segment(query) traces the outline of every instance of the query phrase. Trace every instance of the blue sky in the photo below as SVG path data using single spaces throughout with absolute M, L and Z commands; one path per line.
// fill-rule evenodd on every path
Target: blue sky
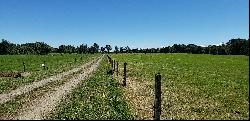
M 0 39 L 4 38 L 14 43 L 19 44 L 30 42 L 41 41 L 45 42 L 53 47 L 57 47 L 62 44 L 68 44 L 77 46 L 83 43 L 89 46 L 95 42 L 102 46 L 109 44 L 114 48 L 115 45 L 119 46 L 129 46 L 133 48 L 161 47 L 176 44 L 187 44 L 206 45 L 225 43 L 232 38 L 249 38 L 249 0 L 0 0 Z

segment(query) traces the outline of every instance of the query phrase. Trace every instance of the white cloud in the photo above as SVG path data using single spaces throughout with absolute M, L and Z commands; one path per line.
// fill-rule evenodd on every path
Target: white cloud
M 222 42 L 218 44 L 212 44 L 218 46 L 224 44 Z
M 199 46 L 203 47 L 207 47 L 204 45 L 199 45 Z

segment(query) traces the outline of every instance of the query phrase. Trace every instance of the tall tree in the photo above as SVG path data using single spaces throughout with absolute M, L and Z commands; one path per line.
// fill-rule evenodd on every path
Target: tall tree
M 1 55 L 6 54 L 8 54 L 10 47 L 10 42 L 6 40 L 2 39 L 2 42 L 0 44 L 0 53 Z
M 129 46 L 127 46 L 126 45 L 125 50 L 127 53 L 131 52 L 131 50 Z
M 77 52 L 80 53 L 86 53 L 87 51 L 87 45 L 85 44 L 86 45 L 82 44 L 77 48 Z
M 66 53 L 66 46 L 64 45 L 60 45 L 58 49 L 58 52 L 61 53 Z
M 104 53 L 105 51 L 105 47 L 101 47 L 101 52 Z
M 96 50 L 97 49 L 93 46 L 89 47 L 88 51 L 89 49 L 89 53 L 94 54 Z
M 106 45 L 106 48 L 109 54 L 110 50 L 112 50 L 112 47 L 110 45 Z
M 230 54 L 235 55 L 239 54 L 243 55 L 247 55 L 248 51 L 247 53 L 249 46 L 248 41 L 246 39 L 242 39 L 238 38 L 239 39 L 234 39 L 228 40 L 230 41 L 226 43 L 229 49 Z
M 116 54 L 119 52 L 119 48 L 116 46 L 115 45 L 115 50 Z
M 123 49 L 124 51 L 123 47 L 120 47 L 120 53 L 123 53 Z
M 44 55 L 50 53 L 52 49 L 52 47 L 47 44 L 43 42 L 38 42 L 34 43 L 29 43 L 28 46 L 31 46 L 33 51 L 35 51 L 33 52 L 37 54 Z
M 96 43 L 94 43 L 93 48 L 94 46 L 94 50 L 97 54 L 99 50 L 99 45 Z

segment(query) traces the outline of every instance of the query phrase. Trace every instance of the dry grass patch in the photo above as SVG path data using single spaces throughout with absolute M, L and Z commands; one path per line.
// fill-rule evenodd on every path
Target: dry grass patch
M 146 80 L 142 78 L 136 77 L 127 77 L 126 82 L 126 87 L 125 85 L 122 89 L 123 91 L 123 95 L 130 106 L 135 114 L 136 118 L 144 120 L 152 120 L 153 118 L 153 105 L 154 95 L 152 86 L 154 86 Z M 119 75 L 118 78 L 120 85 L 122 85 L 123 78 L 124 77 Z M 113 76 L 117 79 L 116 73 L 114 75 L 116 76 Z

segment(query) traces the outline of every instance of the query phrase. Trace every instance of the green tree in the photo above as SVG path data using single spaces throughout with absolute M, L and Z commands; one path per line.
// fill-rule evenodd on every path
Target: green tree
M 118 52 L 123 53 L 124 52 L 124 48 L 122 47 L 120 47 L 120 51 Z
M 94 43 L 93 48 L 94 46 L 94 50 L 97 54 L 99 50 L 99 45 L 96 43 Z
M 101 47 L 101 52 L 104 53 L 105 51 L 105 47 Z
M 77 52 L 83 54 L 81 53 L 86 53 L 87 51 L 87 45 L 82 44 L 77 48 Z
M 58 49 L 58 52 L 61 53 L 66 53 L 66 46 L 64 45 L 60 45 Z
M 246 55 L 250 52 L 248 52 L 249 48 L 249 43 L 248 45 L 249 38 L 248 40 L 244 39 L 243 39 L 237 38 L 239 39 L 234 39 L 228 40 L 230 41 L 226 43 L 228 48 L 229 48 L 229 53 L 233 55 L 240 55 L 238 54 L 242 55 Z
M 2 39 L 2 42 L 0 44 L 0 53 L 1 55 L 8 54 L 10 47 L 9 49 L 10 45 L 10 42 L 6 40 Z
M 89 53 L 94 54 L 96 50 L 94 46 L 92 46 L 88 48 Z
M 52 51 L 52 47 L 47 44 L 43 42 L 37 42 L 33 44 L 30 45 L 32 46 L 34 51 L 35 51 L 36 54 L 43 55 L 50 53 Z
M 112 47 L 110 45 L 106 45 L 106 48 L 109 54 L 110 50 L 112 50 Z
M 115 50 L 116 54 L 119 52 L 119 48 L 116 46 L 115 45 Z

